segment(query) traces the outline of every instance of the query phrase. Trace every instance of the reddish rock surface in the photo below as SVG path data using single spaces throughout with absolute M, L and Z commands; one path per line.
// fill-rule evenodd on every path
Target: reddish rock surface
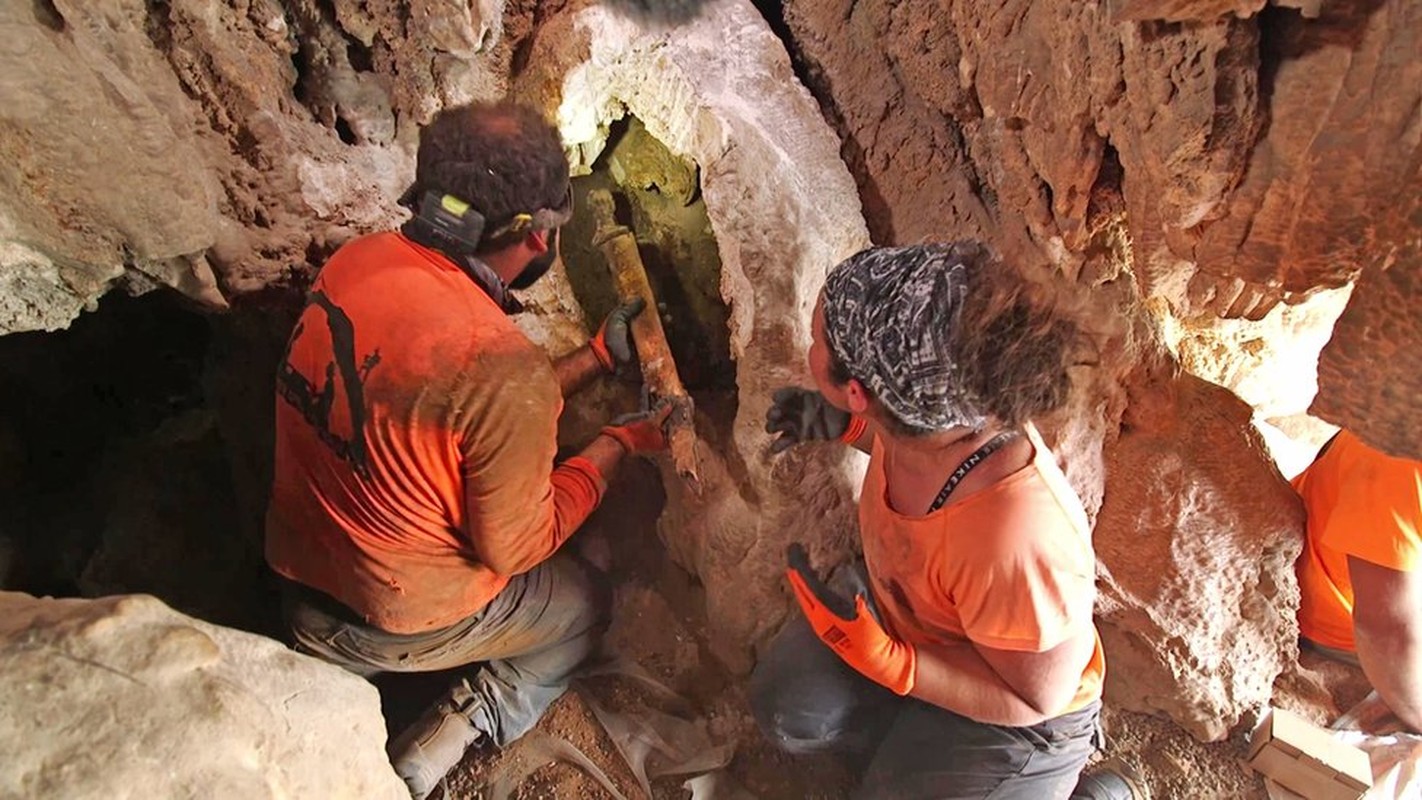
M 1292 566 L 1302 547 L 1303 513 L 1299 501 L 1276 470 L 1251 427 L 1249 408 L 1224 389 L 1187 375 L 1166 383 L 1147 379 L 1134 389 L 1120 436 L 1104 453 L 1110 473 L 1094 540 L 1099 559 L 1098 622 L 1108 658 L 1107 699 L 1118 707 L 1166 714 L 1202 741 L 1221 740 L 1246 713 L 1270 702 L 1275 678 L 1297 658 L 1297 588 Z
M 1316 413 L 1405 448 L 1418 434 L 1417 378 L 1401 373 L 1418 335 L 1419 296 L 1408 258 L 1381 270 L 1416 234 L 1422 146 L 1422 63 L 1414 57 L 1422 34 L 1422 7 L 1397 1 L 1355 4 L 1238 2 L 960 3 L 788 0 L 784 13 L 805 76 L 841 134 L 874 240 L 884 243 L 985 235 L 1024 263 L 1047 263 L 1092 298 L 1093 320 L 1120 319 L 1131 332 L 1102 330 L 1099 364 L 1057 446 L 1089 508 L 1104 500 L 1099 526 L 1106 620 L 1140 637 L 1136 647 L 1116 636 L 1117 657 L 1138 679 L 1111 683 L 1112 697 L 1128 707 L 1168 713 L 1201 738 L 1216 738 L 1259 701 L 1290 654 L 1293 589 L 1288 541 L 1300 530 L 1290 495 L 1247 426 L 1248 408 L 1224 391 L 1208 391 L 1168 369 L 1139 369 L 1168 355 L 1140 311 L 1142 301 L 1159 307 L 1159 318 L 1259 320 L 1279 304 L 1364 276 L 1324 360 Z M 1209 593 L 1218 575 L 1244 570 L 1251 612 Z M 1149 532 L 1162 562 L 1139 564 L 1122 545 Z M 1210 448 L 1247 456 L 1216 463 L 1203 454 L 1193 425 L 1207 423 Z M 1145 430 L 1129 420 L 1166 396 L 1166 417 Z M 1172 611 L 1167 597 L 1201 597 L 1198 608 Z M 1159 586 L 1126 589 L 1136 577 Z
M 415 125 L 447 103 L 502 95 L 513 50 L 531 31 L 534 9 L 516 7 L 503 14 L 502 2 L 335 2 L 255 0 L 233 5 L 187 0 L 148 6 L 127 0 L 101 3 L 9 4 L 0 11 L 0 82 L 7 97 L 0 124 L 0 289 L 0 332 L 63 328 L 81 309 L 115 286 L 138 292 L 167 284 L 212 307 L 287 281 L 354 234 L 387 225 L 400 216 L 392 201 L 410 180 Z
M 1319 361 L 1319 394 L 1310 410 L 1318 416 L 1346 425 L 1373 446 L 1398 456 L 1422 460 L 1422 415 L 1418 398 L 1422 396 L 1422 373 L 1417 369 L 1422 348 L 1422 253 L 1414 246 L 1388 269 L 1371 270 L 1361 278 Z
M 1183 310 L 1204 308 L 1224 316 L 1260 316 L 1283 298 L 1321 286 L 1336 286 L 1379 264 L 1407 234 L 1395 226 L 1419 188 L 1417 107 L 1422 95 L 1422 63 L 1412 57 L 1422 33 L 1422 9 L 1403 2 L 1326 5 L 1320 10 L 1271 7 L 1251 17 L 1263 2 L 1203 3 L 1091 3 L 955 3 L 943 14 L 936 4 L 792 0 L 784 12 L 812 83 L 840 129 L 876 241 L 903 241 L 990 230 L 1001 238 L 1024 228 L 1040 251 L 1056 263 L 1075 264 L 1091 257 L 1083 233 L 1090 225 L 1089 193 L 1098 181 L 1120 181 L 1127 197 L 1135 266 L 1148 293 L 1164 295 Z

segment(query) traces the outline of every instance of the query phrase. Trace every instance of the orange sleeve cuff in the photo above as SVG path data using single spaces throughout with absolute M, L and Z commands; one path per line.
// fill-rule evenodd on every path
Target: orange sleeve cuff
M 615 372 L 616 366 L 607 347 L 605 342 L 602 337 L 602 330 L 598 332 L 599 333 L 589 340 L 588 345 L 596 359 L 606 372 L 610 373 Z
M 559 523 L 558 528 L 570 534 L 601 502 L 606 488 L 606 481 L 592 461 L 580 456 L 574 456 L 561 463 L 553 470 L 550 480 L 553 491 L 555 510 Z
M 623 427 L 609 425 L 601 429 L 600 434 L 605 435 L 615 440 L 622 448 L 625 455 L 631 455 L 636 453 L 635 443 L 630 433 Z
M 867 428 L 867 420 L 861 416 L 855 415 L 851 415 L 847 427 L 843 434 L 839 437 L 839 441 L 850 444 L 858 441 L 864 434 Z

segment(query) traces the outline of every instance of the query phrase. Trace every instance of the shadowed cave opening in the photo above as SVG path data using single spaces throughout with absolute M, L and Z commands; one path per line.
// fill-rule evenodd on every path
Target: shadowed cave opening
M 261 630 L 264 616 L 260 545 L 242 536 L 231 462 L 215 409 L 212 356 L 215 322 L 189 309 L 173 291 L 159 290 L 135 298 L 113 291 L 64 331 L 0 336 L 0 379 L 7 389 L 0 397 L 0 502 L 7 511 L 0 519 L 0 586 L 39 595 L 90 596 L 137 592 L 152 593 L 179 610 L 219 623 Z

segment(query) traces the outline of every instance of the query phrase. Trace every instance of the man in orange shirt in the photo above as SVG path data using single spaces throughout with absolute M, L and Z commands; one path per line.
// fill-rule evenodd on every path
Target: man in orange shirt
M 858 510 L 864 557 L 862 569 L 842 569 L 828 587 L 815 575 L 802 548 L 791 547 L 789 581 L 803 613 L 783 631 L 752 675 L 752 703 L 759 723 L 772 739 L 790 751 L 855 750 L 873 752 L 858 796 L 869 798 L 1066 798 L 1097 741 L 1104 660 L 1093 622 L 1094 560 L 1086 514 L 1030 420 L 1061 405 L 1068 391 L 1067 358 L 1075 327 L 1025 298 L 1008 269 L 975 242 L 953 244 L 868 249 L 831 271 L 814 314 L 809 366 L 819 391 L 792 389 L 778 391 L 766 428 L 781 435 L 777 449 L 811 438 L 838 439 L 871 454 Z
M 1314 462 L 1291 482 L 1303 500 L 1308 517 L 1305 547 L 1296 566 L 1301 592 L 1299 623 L 1305 641 L 1330 654 L 1360 663 L 1371 684 L 1400 720 L 1414 730 L 1422 732 L 1422 462 L 1389 456 L 1366 445 L 1348 430 L 1340 430 L 1322 449 Z
M 357 238 L 336 252 L 319 273 L 279 369 L 274 483 L 267 519 L 266 560 L 284 580 L 285 610 L 297 648 L 367 676 L 386 671 L 435 671 L 470 665 L 460 682 L 391 746 L 392 761 L 416 799 L 427 795 L 472 742 L 490 741 L 502 747 L 527 731 L 561 692 L 604 628 L 607 599 L 583 564 L 559 548 L 598 505 L 608 481 L 628 454 L 664 449 L 660 413 L 609 425 L 581 453 L 554 466 L 557 423 L 564 397 L 632 358 L 628 327 L 640 304 L 617 308 L 588 345 L 554 363 L 508 319 L 516 304 L 507 289 L 527 287 L 552 264 L 558 227 L 571 215 L 569 172 L 557 132 L 532 109 L 501 103 L 443 110 L 420 133 L 415 183 L 405 198 L 415 215 L 401 230 Z

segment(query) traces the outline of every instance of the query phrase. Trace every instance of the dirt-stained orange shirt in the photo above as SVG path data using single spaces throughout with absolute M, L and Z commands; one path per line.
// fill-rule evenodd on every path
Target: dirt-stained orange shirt
M 549 360 L 466 273 L 446 258 L 391 231 L 359 238 L 341 248 L 321 270 L 289 343 L 277 377 L 275 473 L 267 519 L 266 556 L 276 572 L 332 596 L 377 627 L 395 633 L 415 633 L 447 626 L 480 610 L 515 576 L 548 558 L 601 500 L 604 481 L 590 462 L 576 457 L 553 469 L 561 392 Z
M 1044 653 L 1082 631 L 1094 630 L 1095 561 L 1089 524 L 1080 501 L 1031 425 L 1026 430 L 1035 450 L 1032 463 L 1000 481 L 924 516 L 905 516 L 889 507 L 882 442 L 875 440 L 860 502 L 859 515 L 865 556 L 875 598 L 892 632 L 915 645 L 957 643 L 967 640 L 995 649 Z M 1085 668 L 1073 700 L 1062 713 L 1078 710 L 1101 697 L 1105 660 L 1098 635 L 1094 654 Z
M 1422 462 L 1389 456 L 1366 445 L 1348 430 L 1341 430 L 1311 466 L 1291 481 L 1307 511 L 1307 533 L 1304 551 L 1295 565 L 1301 592 L 1299 619 L 1301 633 L 1310 640 L 1331 648 L 1355 651 L 1353 628 L 1354 594 L 1348 568 L 1348 555 L 1394 570 L 1410 572 L 1422 565 Z

